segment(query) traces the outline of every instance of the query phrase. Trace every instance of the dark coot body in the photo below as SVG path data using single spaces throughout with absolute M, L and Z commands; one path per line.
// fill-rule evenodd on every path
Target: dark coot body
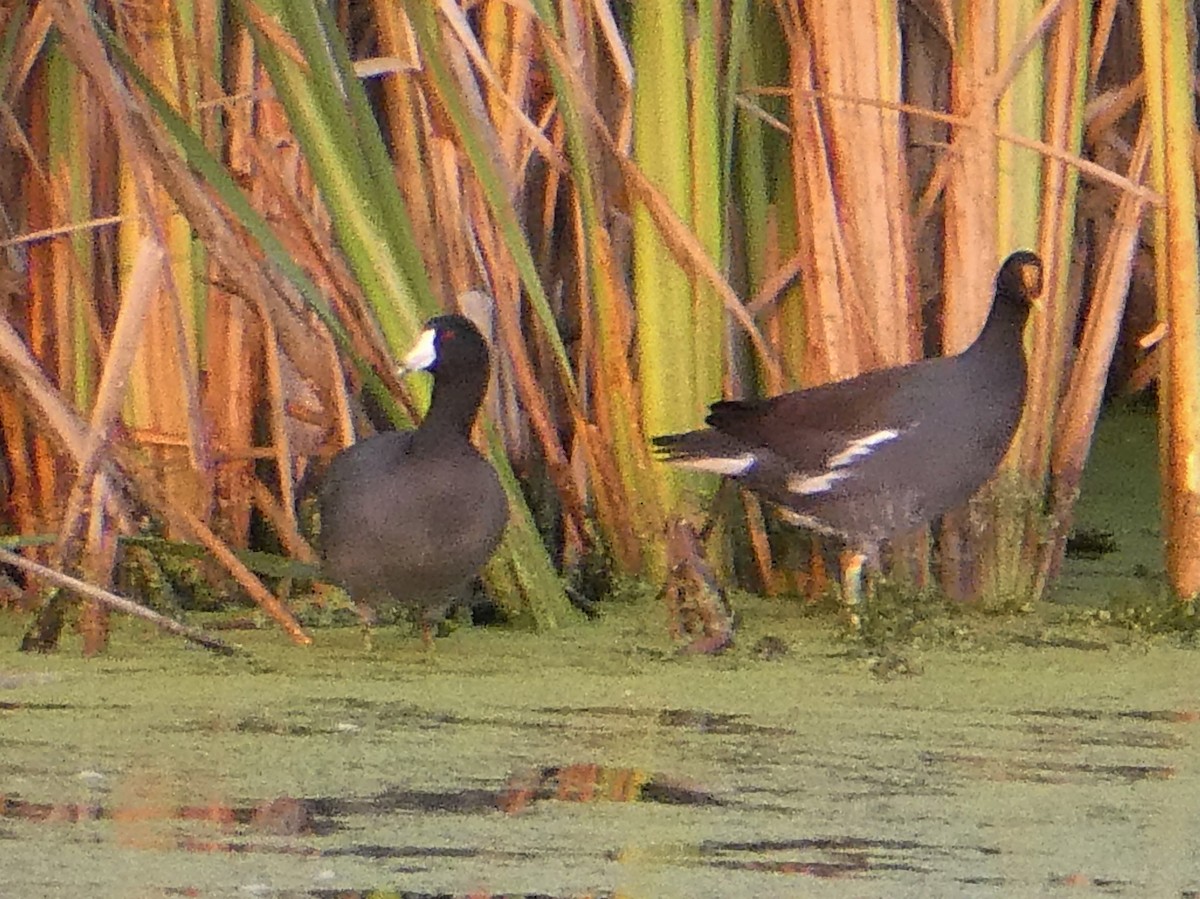
M 880 543 L 913 530 L 966 503 L 997 470 L 1019 424 L 1025 399 L 1027 374 L 1022 338 L 1033 298 L 1041 292 L 1042 266 L 1036 254 L 1020 250 L 1005 260 L 996 279 L 994 302 L 982 331 L 970 347 L 958 354 L 875 371 L 849 379 L 762 400 L 718 402 L 711 407 L 706 429 L 654 438 L 665 461 L 730 476 L 771 501 L 793 524 L 840 538 L 859 560 L 876 559 Z
M 476 327 L 461 315 L 434 317 L 401 367 L 401 371 L 429 370 L 435 379 L 429 411 L 418 429 L 381 433 L 339 452 L 328 468 L 320 494 L 321 539 L 325 576 L 344 587 L 361 609 L 396 601 L 418 610 L 425 633 L 467 589 L 500 542 L 508 517 L 508 501 L 494 469 L 473 446 L 469 437 L 490 377 L 488 347 Z

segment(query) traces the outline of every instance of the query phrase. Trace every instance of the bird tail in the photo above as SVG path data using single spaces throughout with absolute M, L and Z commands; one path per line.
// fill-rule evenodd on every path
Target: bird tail
M 652 442 L 659 459 L 670 464 L 736 477 L 748 471 L 757 460 L 753 452 L 744 444 L 718 432 L 707 429 L 653 437 Z

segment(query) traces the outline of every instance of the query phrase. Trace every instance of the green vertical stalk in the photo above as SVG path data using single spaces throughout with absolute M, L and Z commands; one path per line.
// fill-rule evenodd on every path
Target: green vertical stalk
M 174 266 L 176 287 L 185 306 L 185 333 L 189 346 L 193 366 L 198 368 L 203 357 L 207 316 L 208 283 L 207 270 L 207 255 L 204 245 L 195 238 L 190 224 L 181 213 L 176 212 L 170 216 L 168 235 L 172 259 L 178 261 Z M 206 61 L 200 60 L 198 39 L 202 29 L 217 29 L 219 36 L 220 17 L 216 16 L 213 21 L 198 22 L 196 0 L 178 0 L 171 8 L 178 22 L 178 34 L 182 35 L 183 46 L 176 47 L 174 63 L 177 106 L 195 130 L 200 130 L 199 91 L 202 68 Z M 214 71 L 206 74 L 219 82 L 220 72 Z
M 738 231 L 743 242 L 749 283 L 754 286 L 760 283 L 765 275 L 763 266 L 767 243 L 766 228 L 772 200 L 770 191 L 774 181 L 766 127 L 757 116 L 747 113 L 738 113 L 734 115 L 733 128 L 737 149 L 733 167 L 733 182 L 736 193 L 734 201 L 739 214 Z M 761 43 L 753 40 L 744 49 L 738 65 L 742 75 L 741 81 L 733 86 L 732 91 L 740 90 L 743 86 L 769 82 L 760 73 L 760 55 L 757 50 Z
M 797 232 L 791 160 L 786 138 L 751 112 L 739 111 L 735 120 L 736 155 L 733 165 L 736 176 L 737 231 L 743 244 L 748 290 L 752 295 L 774 271 L 775 267 L 795 248 Z M 768 11 L 756 9 L 748 15 L 747 34 L 740 63 L 740 80 L 734 89 L 745 91 L 770 114 L 780 116 L 782 104 L 778 98 L 756 97 L 748 90 L 757 86 L 787 83 L 787 47 L 775 16 Z M 779 347 L 784 360 L 798 360 L 804 349 L 803 311 L 800 304 L 798 291 L 789 291 L 790 297 L 777 303 L 776 310 L 789 315 L 789 326 L 783 329 L 785 343 Z M 778 390 L 784 385 L 769 385 Z
M 673 258 L 645 207 L 638 203 L 633 214 L 634 291 L 638 318 L 637 344 L 643 427 L 649 435 L 685 430 L 695 426 L 704 405 L 697 393 L 693 335 L 696 324 L 692 310 L 693 292 L 687 275 Z M 632 40 L 635 71 L 634 145 L 637 163 L 684 221 L 689 221 L 692 202 L 692 155 L 689 116 L 688 57 L 685 33 L 685 5 L 668 3 L 640 3 L 633 6 Z M 679 484 L 672 474 L 664 474 L 669 483 Z
M 85 221 L 92 216 L 91 183 L 93 165 L 86 135 L 87 113 L 81 106 L 87 84 L 61 49 L 55 46 L 48 59 L 46 75 L 49 95 L 48 122 L 48 151 L 52 190 L 56 198 L 57 214 L 65 221 Z M 56 297 L 60 388 L 72 395 L 78 409 L 88 409 L 94 388 L 95 361 L 91 356 L 87 318 L 92 301 L 93 269 L 92 234 L 80 229 L 55 245 L 57 292 Z
M 1017 248 L 1036 247 L 1038 243 L 1042 160 L 1036 152 L 1002 141 L 998 148 L 997 239 L 1001 259 Z M 1033 139 L 1041 139 L 1046 88 L 1044 70 L 1044 46 L 1040 40 L 1030 50 L 999 102 L 999 128 Z M 1029 25 L 1043 6 L 1038 0 L 1007 0 L 997 4 L 998 59 L 1006 66 Z
M 708 255 L 721 266 L 725 254 L 724 227 L 727 161 L 721 154 L 725 148 L 724 107 L 721 101 L 719 74 L 721 47 L 718 40 L 718 27 L 723 5 L 715 0 L 704 0 L 698 4 L 698 25 L 690 56 L 692 76 L 690 83 L 691 213 L 694 230 Z M 694 287 L 692 335 L 693 382 L 696 402 L 703 404 L 719 398 L 724 367 L 723 308 L 713 287 L 698 281 Z M 732 59 L 726 65 L 737 65 Z
M 1039 514 L 1035 503 L 1025 503 L 1040 485 L 1028 484 L 1018 475 L 1022 441 L 1018 436 L 1002 474 L 988 490 L 989 535 L 972 539 L 976 545 L 987 544 L 985 552 L 980 553 L 978 589 L 992 600 L 1028 595 L 1034 569 L 1021 563 L 1026 559 L 1025 540 L 1030 518 Z M 1042 161 L 1038 153 L 1000 140 L 997 149 L 996 242 L 999 255 L 996 263 L 1018 248 L 1037 248 L 1039 243 Z M 1030 50 L 1009 85 L 1004 85 L 998 108 L 998 128 L 1033 139 L 1042 139 L 1046 90 L 1043 45 L 1041 41 Z M 997 28 L 997 57 L 1000 67 L 1008 67 L 1019 42 L 1041 6 L 1034 0 L 1018 0 L 996 6 Z M 1045 459 L 1036 470 L 1045 471 Z

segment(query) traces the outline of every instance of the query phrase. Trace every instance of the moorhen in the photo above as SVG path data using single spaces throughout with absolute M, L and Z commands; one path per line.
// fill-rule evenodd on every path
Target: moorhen
M 868 372 L 852 378 L 760 400 L 722 401 L 711 406 L 706 429 L 655 437 L 652 442 L 666 462 L 725 475 L 764 497 L 791 523 L 839 539 L 844 549 L 842 579 L 844 601 L 853 606 L 860 599 L 863 564 L 878 565 L 879 544 L 932 522 L 946 512 L 965 504 L 996 471 L 1019 425 L 1025 398 L 1027 374 L 1022 338 L 1033 299 L 1041 292 L 1042 264 L 1036 253 L 1018 250 L 999 269 L 991 311 L 977 339 L 961 353 Z

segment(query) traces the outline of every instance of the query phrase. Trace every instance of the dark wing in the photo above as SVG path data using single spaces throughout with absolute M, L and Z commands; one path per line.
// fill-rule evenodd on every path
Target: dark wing
M 717 402 L 712 408 L 705 422 L 717 431 L 748 446 L 768 447 L 800 470 L 824 469 L 831 457 L 845 450 L 849 444 L 877 432 L 891 430 L 902 432 L 915 424 L 909 418 L 913 407 L 904 399 L 918 381 L 923 383 L 942 359 L 921 361 L 900 367 L 873 371 L 852 378 L 762 400 Z

